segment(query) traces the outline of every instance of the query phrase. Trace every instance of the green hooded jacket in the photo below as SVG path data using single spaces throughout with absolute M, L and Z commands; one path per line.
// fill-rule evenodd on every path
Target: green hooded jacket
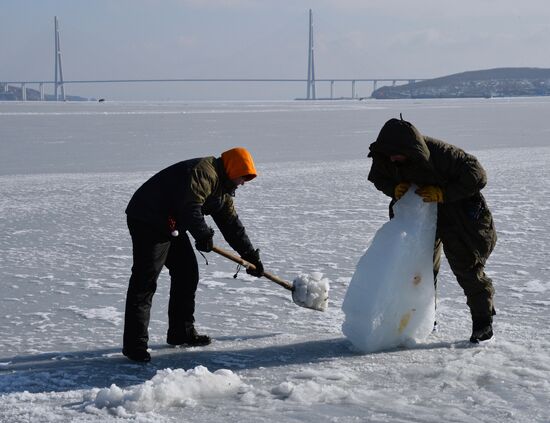
M 252 251 L 253 247 L 235 209 L 233 200 L 235 186 L 228 178 L 221 158 L 207 157 L 187 160 L 175 164 L 155 174 L 134 193 L 126 209 L 128 217 L 148 223 L 162 233 L 169 234 L 171 230 L 168 225 L 169 217 L 173 218 L 179 231 L 189 231 L 196 240 L 211 236 L 210 230 L 203 216 L 210 215 L 231 247 L 241 254 Z
M 411 123 L 398 119 L 391 119 L 383 127 L 376 141 L 370 145 L 370 156 L 373 160 L 368 179 L 381 191 L 393 199 L 390 208 L 395 201 L 394 194 L 395 187 L 403 181 L 419 186 L 433 185 L 441 188 L 444 196 L 442 203 L 438 203 L 437 237 L 441 239 L 445 247 L 445 253 L 463 268 L 469 268 L 477 264 L 484 264 L 496 244 L 496 233 L 491 213 L 481 192 L 487 182 L 486 172 L 475 157 L 459 148 L 436 139 L 422 135 Z M 401 153 L 407 157 L 406 163 L 391 162 L 389 156 Z

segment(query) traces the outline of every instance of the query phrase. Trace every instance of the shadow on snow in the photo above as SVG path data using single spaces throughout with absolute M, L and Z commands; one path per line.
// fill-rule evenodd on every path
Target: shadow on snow
M 142 383 L 152 378 L 158 370 L 169 368 L 180 368 L 189 369 L 201 365 L 206 367 L 212 372 L 222 368 L 237 371 L 251 369 L 310 364 L 348 357 L 365 355 L 355 350 L 347 338 L 334 338 L 297 343 L 264 347 L 227 350 L 223 349 L 216 350 L 216 341 L 210 347 L 196 348 L 176 348 L 160 344 L 152 346 L 152 362 L 145 364 L 131 362 L 121 355 L 120 348 L 112 348 L 83 351 L 48 353 L 1 359 L 4 364 L 0 368 L 0 394 L 26 391 L 31 393 L 46 392 L 62 392 L 72 390 L 108 387 L 114 384 L 122 388 Z M 379 354 L 412 350 L 424 350 L 444 348 L 468 348 L 471 344 L 463 341 L 422 344 L 406 348 L 398 348 L 369 354 Z M 280 334 L 275 333 L 261 335 L 216 337 L 215 341 L 250 339 L 272 337 Z

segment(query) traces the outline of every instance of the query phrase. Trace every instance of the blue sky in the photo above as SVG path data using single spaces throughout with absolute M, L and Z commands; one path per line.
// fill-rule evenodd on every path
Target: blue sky
M 64 76 L 66 80 L 99 79 L 236 77 L 241 78 L 305 78 L 307 71 L 307 30 L 308 9 L 314 9 L 316 74 L 317 78 L 428 78 L 470 70 L 509 66 L 550 67 L 550 2 L 543 0 L 514 1 L 508 0 L 464 0 L 460 1 L 420 0 L 231 0 L 2 0 L 0 34 L 0 80 L 53 80 L 53 16 L 59 16 Z M 273 84 L 236 86 L 183 85 L 173 86 L 122 86 L 118 85 L 67 87 L 67 91 L 77 94 L 126 99 L 142 99 L 289 98 L 304 95 L 305 87 L 296 85 L 284 86 Z M 337 95 L 349 95 L 347 86 L 337 86 Z M 317 92 L 328 95 L 328 86 L 318 85 Z M 366 95 L 369 87 L 359 87 Z

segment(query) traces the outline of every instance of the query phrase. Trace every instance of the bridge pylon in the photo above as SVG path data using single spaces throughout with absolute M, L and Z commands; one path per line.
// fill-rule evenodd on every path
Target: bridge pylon
M 54 18 L 54 24 L 55 32 L 54 37 L 55 47 L 55 51 L 54 90 L 54 95 L 55 101 L 59 101 L 58 88 L 60 88 L 61 92 L 61 99 L 65 102 L 65 94 L 63 82 L 62 62 L 61 57 L 61 53 L 59 31 L 59 25 L 57 15 Z
M 308 56 L 308 64 L 307 87 L 307 91 L 306 96 L 307 100 L 316 100 L 315 83 L 314 60 L 313 28 L 313 20 L 312 11 L 313 10 L 309 9 L 309 33 Z

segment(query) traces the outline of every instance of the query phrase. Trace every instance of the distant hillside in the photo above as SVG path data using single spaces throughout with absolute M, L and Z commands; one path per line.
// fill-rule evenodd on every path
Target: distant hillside
M 468 98 L 534 96 L 550 96 L 550 69 L 534 68 L 497 68 L 486 70 L 470 71 L 398 86 L 385 86 L 373 91 L 372 97 L 378 99 L 429 98 Z

